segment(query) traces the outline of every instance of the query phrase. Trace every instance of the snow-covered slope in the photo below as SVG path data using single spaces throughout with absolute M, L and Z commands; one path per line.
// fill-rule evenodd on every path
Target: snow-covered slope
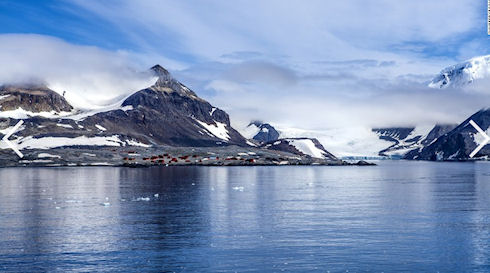
M 429 83 L 429 87 L 436 88 L 444 88 L 451 87 L 456 88 L 465 86 L 475 81 L 475 80 L 482 79 L 490 75 L 490 55 L 485 55 L 487 56 L 482 56 L 473 58 L 464 62 L 448 67 L 444 69 Z
M 13 136 L 12 141 L 19 145 L 20 149 L 40 149 L 64 146 L 136 146 L 159 145 L 182 146 L 214 146 L 229 145 L 248 146 L 245 138 L 231 127 L 228 114 L 200 98 L 191 90 L 175 79 L 163 67 L 156 65 L 151 70 L 157 78 L 156 82 L 148 88 L 138 90 L 114 103 L 95 109 L 84 109 L 74 108 L 63 96 L 44 86 L 19 85 L 15 86 L 0 86 L 0 132 L 15 125 L 20 119 L 24 120 L 23 128 Z
M 263 147 L 267 149 L 282 151 L 318 159 L 333 160 L 333 161 L 338 160 L 335 156 L 326 150 L 323 146 L 317 139 L 313 138 L 304 138 L 288 138 L 280 139 L 266 143 Z
M 305 137 L 318 139 L 326 149 L 333 154 L 341 158 L 362 157 L 379 157 L 378 152 L 392 145 L 393 143 L 379 138 L 379 136 L 368 127 L 359 127 L 337 128 L 322 130 L 309 130 L 290 127 L 282 125 L 277 125 L 276 127 L 280 133 L 280 138 L 298 138 Z
M 379 136 L 380 138 L 393 143 L 391 146 L 380 151 L 378 155 L 398 158 L 405 157 L 409 152 L 422 150 L 425 147 L 433 143 L 437 138 L 455 128 L 457 124 L 452 124 L 448 125 L 422 126 L 403 128 L 383 128 L 373 129 Z
M 413 127 L 399 127 L 379 128 L 373 129 L 365 127 L 359 127 L 343 128 L 323 130 L 307 130 L 288 127 L 278 126 L 281 133 L 280 138 L 298 138 L 305 137 L 318 139 L 324 145 L 326 150 L 341 158 L 360 158 L 364 157 L 371 158 L 402 158 L 410 152 L 414 150 L 419 150 L 435 141 L 440 136 L 453 129 L 456 125 L 419 126 Z
M 490 134 L 490 109 L 482 109 L 471 116 L 452 130 L 442 135 L 429 145 L 428 145 L 418 152 L 407 155 L 407 159 L 430 160 L 468 160 L 471 153 L 477 146 L 481 144 L 484 138 L 468 121 L 473 120 L 483 130 L 488 134 Z M 486 145 L 475 155 L 475 159 L 480 157 L 487 158 L 490 156 L 490 145 Z

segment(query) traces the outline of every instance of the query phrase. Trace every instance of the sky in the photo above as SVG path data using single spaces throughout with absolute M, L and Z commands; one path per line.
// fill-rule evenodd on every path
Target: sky
M 487 8 L 484 0 L 328 0 L 288 1 L 272 0 L 222 1 L 86 0 L 0 1 L 0 59 L 3 65 L 0 69 L 0 82 L 13 82 L 34 79 L 46 81 L 55 91 L 64 90 L 83 107 L 92 104 L 101 104 L 148 85 L 147 69 L 157 63 L 168 69 L 174 76 L 212 104 L 224 109 L 230 114 L 233 125 L 240 129 L 256 118 L 274 124 L 281 128 L 297 128 L 302 130 L 321 131 L 350 127 L 408 126 L 460 122 L 480 108 L 488 106 L 490 91 L 440 90 L 427 88 L 427 83 L 444 68 L 473 57 L 489 54 L 490 41 L 486 30 Z

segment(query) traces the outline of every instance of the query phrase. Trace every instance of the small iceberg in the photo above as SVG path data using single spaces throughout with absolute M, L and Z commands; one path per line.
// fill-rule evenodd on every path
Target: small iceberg
M 132 200 L 135 201 L 150 201 L 150 197 L 139 197 L 135 199 Z

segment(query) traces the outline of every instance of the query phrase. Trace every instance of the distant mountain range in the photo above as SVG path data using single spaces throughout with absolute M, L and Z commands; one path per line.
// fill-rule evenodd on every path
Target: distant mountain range
M 252 121 L 247 127 L 247 132 L 253 135 L 251 140 L 255 142 L 259 146 L 266 149 L 277 150 L 314 158 L 318 158 L 332 160 L 338 160 L 338 158 L 325 149 L 321 143 L 315 138 L 299 137 L 291 138 L 280 138 L 280 134 L 272 125 L 258 121 Z
M 452 130 L 440 136 L 430 144 L 415 152 L 410 152 L 405 155 L 405 159 L 430 160 L 468 160 L 470 154 L 483 140 L 483 136 L 480 135 L 473 126 L 468 123 L 471 119 L 488 134 L 490 125 L 490 109 L 484 109 L 477 112 L 471 116 Z M 486 157 L 490 156 L 490 147 L 484 146 L 475 156 L 475 158 Z
M 470 160 L 469 155 L 484 139 L 468 121 L 472 120 L 485 131 L 489 132 L 490 122 L 490 109 L 482 109 L 469 117 L 464 121 L 458 125 L 454 124 L 450 125 L 437 125 L 427 134 L 414 134 L 415 129 L 410 131 L 411 128 L 392 128 L 392 130 L 385 130 L 373 129 L 379 134 L 380 138 L 390 138 L 395 143 L 385 150 L 380 151 L 380 155 L 388 155 L 389 153 L 398 152 L 401 157 L 405 159 L 426 160 Z M 490 76 L 490 55 L 473 58 L 467 61 L 445 68 L 429 83 L 429 87 L 436 88 L 462 88 L 484 79 Z M 490 154 L 490 147 L 484 146 L 475 156 L 475 158 L 487 158 Z
M 173 147 L 238 147 L 284 153 L 308 159 L 319 159 L 338 163 L 337 157 L 327 150 L 313 134 L 299 130 L 277 130 L 271 124 L 253 120 L 241 134 L 231 126 L 229 116 L 225 111 L 213 106 L 175 78 L 163 67 L 156 65 L 149 70 L 155 77 L 155 83 L 147 88 L 133 92 L 116 103 L 90 110 L 78 109 L 71 105 L 63 95 L 49 89 L 46 84 L 40 83 L 6 85 L 0 86 L 0 136 L 6 134 L 21 118 L 25 122 L 12 138 L 12 142 L 22 150 L 48 149 L 68 147 L 82 147 L 93 150 L 99 147 L 133 147 L 144 148 L 164 146 Z M 368 147 L 376 148 L 376 154 L 381 157 L 420 160 L 469 160 L 469 155 L 482 141 L 474 128 L 469 124 L 469 120 L 473 120 L 484 130 L 490 129 L 490 110 L 484 109 L 476 113 L 460 124 L 439 124 L 428 126 L 373 128 L 369 133 L 369 137 L 359 141 L 366 141 Z M 444 69 L 428 86 L 436 88 L 462 87 L 484 78 L 489 75 L 490 56 L 482 56 Z M 485 146 L 475 157 L 487 157 L 490 153 L 490 149 Z M 276 162 L 280 162 L 284 154 L 277 154 Z M 5 143 L 0 143 L 0 149 L 8 149 Z M 329 145 L 323 137 L 324 144 Z
M 311 158 L 340 162 L 337 158 L 324 149 L 318 141 L 306 139 L 289 140 L 289 145 L 265 145 L 278 139 L 279 133 L 269 124 L 250 123 L 257 131 L 252 139 L 247 139 L 231 126 L 229 116 L 225 111 L 213 106 L 177 80 L 163 67 L 156 65 L 150 69 L 157 81 L 150 87 L 134 92 L 117 103 L 93 110 L 76 109 L 61 95 L 48 88 L 44 83 L 6 85 L 0 86 L 0 134 L 4 135 L 21 119 L 25 122 L 12 138 L 12 142 L 21 150 L 34 150 L 70 147 L 78 147 L 90 150 L 96 150 L 100 147 L 125 147 L 144 148 L 165 146 L 170 147 L 222 147 L 237 147 L 269 150 L 274 153 L 269 153 L 270 162 L 278 162 L 287 157 L 280 153 L 273 157 L 275 150 L 301 158 L 295 161 Z M 8 149 L 5 143 L 0 143 L 0 148 Z M 249 155 L 258 153 L 250 151 Z M 260 164 L 268 164 L 267 160 Z
M 426 160 L 469 160 L 469 154 L 480 144 L 483 139 L 469 123 L 470 119 L 474 121 L 484 130 L 490 134 L 490 109 L 484 109 L 477 112 L 460 124 L 438 124 L 430 126 L 372 128 L 371 132 L 377 135 L 378 140 L 375 144 L 372 138 L 365 138 L 364 141 L 371 143 L 373 148 L 385 146 L 376 152 L 378 156 L 395 159 Z M 445 68 L 429 83 L 429 87 L 436 88 L 459 88 L 464 87 L 490 76 L 490 55 L 473 58 L 464 62 Z M 256 130 L 255 140 L 268 146 L 274 147 L 272 140 L 280 139 L 275 130 L 271 130 L 271 125 L 258 122 L 254 122 L 248 125 Z M 487 158 L 490 154 L 490 147 L 486 146 L 476 154 L 476 158 Z M 281 137 L 286 138 L 280 142 L 276 141 L 276 145 L 286 150 L 285 145 L 290 142 L 286 141 L 287 137 L 281 134 Z M 314 138 L 309 138 L 316 141 Z

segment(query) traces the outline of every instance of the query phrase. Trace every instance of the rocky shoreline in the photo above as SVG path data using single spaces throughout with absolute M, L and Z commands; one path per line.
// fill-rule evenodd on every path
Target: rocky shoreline
M 22 150 L 24 157 L 20 158 L 9 150 L 0 150 L 0 167 L 21 167 L 28 166 L 32 167 L 95 166 L 145 167 L 156 166 L 272 166 L 295 165 L 314 165 L 331 166 L 354 165 L 366 166 L 375 164 L 364 161 L 353 163 L 340 160 L 329 160 L 300 155 L 279 151 L 256 148 L 248 148 L 237 146 L 211 147 L 179 147 L 163 146 L 141 147 L 104 147 L 65 147 L 45 150 L 41 149 Z

